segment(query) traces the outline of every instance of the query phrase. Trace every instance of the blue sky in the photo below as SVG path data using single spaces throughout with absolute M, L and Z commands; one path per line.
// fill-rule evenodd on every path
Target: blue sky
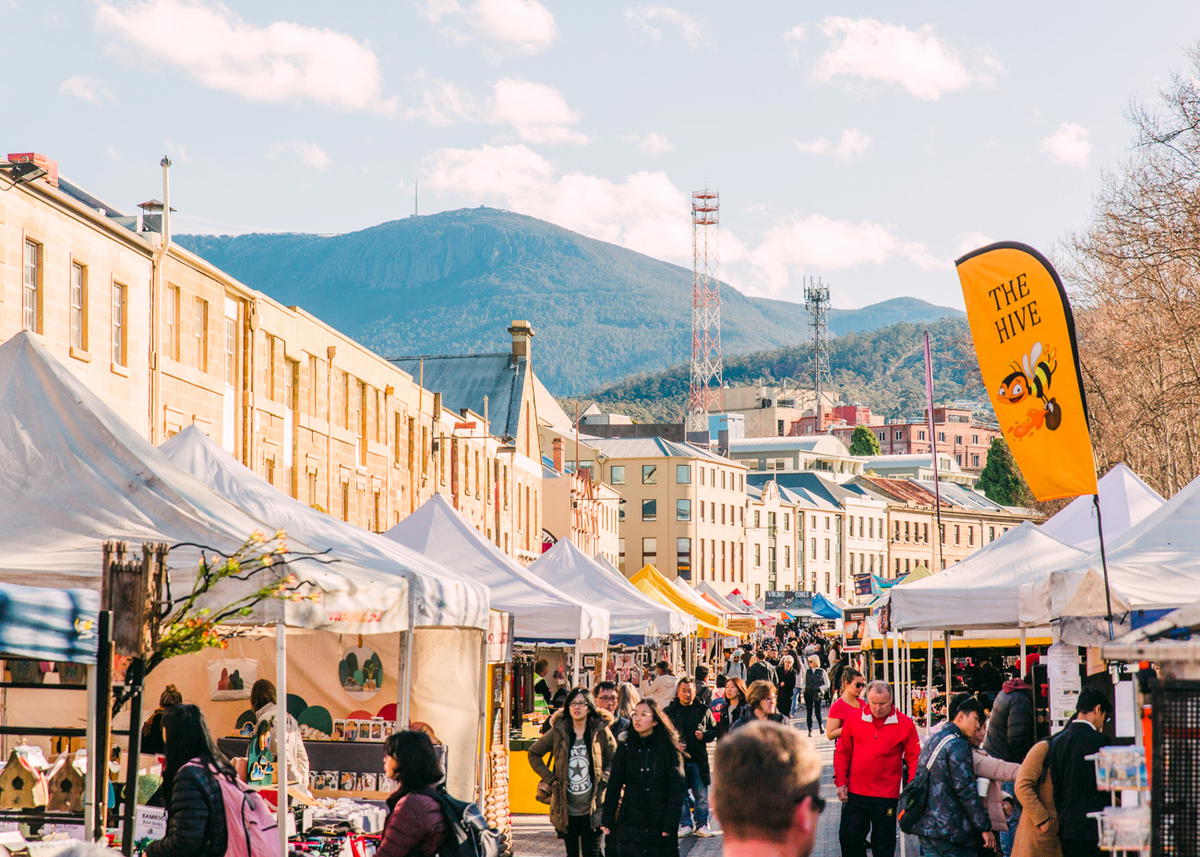
M 1066 234 L 1085 226 L 1104 171 L 1116 168 L 1130 151 L 1129 104 L 1153 100 L 1200 35 L 1200 3 L 956 3 L 539 2 L 535 0 L 414 0 L 410 2 L 212 2 L 201 0 L 0 0 L 12 25 L 0 66 L 11 88 L 3 134 L 6 151 L 40 151 L 58 160 L 63 174 L 121 208 L 160 194 L 158 159 L 170 153 L 176 232 L 349 231 L 413 213 L 413 181 L 419 181 L 421 213 L 486 204 L 519 211 L 674 262 L 690 265 L 688 193 L 709 183 L 722 195 L 721 276 L 748 293 L 797 300 L 804 275 L 823 276 L 837 306 L 852 307 L 903 294 L 961 307 L 952 259 L 987 240 L 1022 239 L 1054 254 Z

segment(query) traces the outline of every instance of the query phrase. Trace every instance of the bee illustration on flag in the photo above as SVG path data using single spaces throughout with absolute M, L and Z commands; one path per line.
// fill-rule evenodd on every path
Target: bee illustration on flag
M 1030 353 L 1022 356 L 1019 364 L 1015 360 L 1010 363 L 1010 372 L 1003 380 L 998 390 L 999 400 L 1012 405 L 1018 405 L 1031 399 L 1039 400 L 1039 407 L 1026 408 L 1024 420 L 1013 425 L 1010 430 L 1015 438 L 1022 439 L 1043 426 L 1050 431 L 1057 430 L 1062 423 L 1062 411 L 1057 402 L 1050 394 L 1053 377 L 1057 370 L 1056 350 L 1052 347 L 1046 352 L 1041 342 L 1036 342 L 1032 347 Z

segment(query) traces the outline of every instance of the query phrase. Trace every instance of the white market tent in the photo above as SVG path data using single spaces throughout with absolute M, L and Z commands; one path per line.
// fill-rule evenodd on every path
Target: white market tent
M 1116 464 L 1100 479 L 1098 485 L 1106 545 L 1136 525 L 1161 506 L 1166 501 L 1124 464 Z M 1040 525 L 1042 531 L 1064 542 L 1089 553 L 1098 550 L 1099 543 L 1095 507 L 1092 495 L 1078 497 L 1051 518 Z
M 492 607 L 513 614 L 515 639 L 523 641 L 574 643 L 581 640 L 608 640 L 610 615 L 604 607 L 588 604 L 559 592 L 518 564 L 482 535 L 442 495 L 437 494 L 387 532 L 386 536 L 415 551 L 456 569 L 489 589 Z
M 622 645 L 642 645 L 659 636 L 687 634 L 695 631 L 696 623 L 694 619 L 650 599 L 634 588 L 614 578 L 609 571 L 590 558 L 568 539 L 562 539 L 529 566 L 528 571 L 549 585 L 586 603 L 603 605 L 611 614 L 610 643 Z
M 0 495 L 0 581 L 58 588 L 101 588 L 101 542 L 111 539 L 127 540 L 135 547 L 143 542 L 194 543 L 232 554 L 254 531 L 273 533 L 276 528 L 243 512 L 167 459 L 24 331 L 0 347 Z M 290 563 L 287 569 L 320 596 L 320 601 L 267 600 L 244 622 L 265 625 L 281 620 L 291 627 L 374 634 L 404 630 L 409 626 L 407 582 L 345 561 L 324 565 L 309 560 Z M 179 594 L 191 588 L 198 553 L 193 549 L 176 549 L 170 556 L 172 591 Z M 221 583 L 222 601 L 259 589 L 260 581 Z M 289 546 L 295 553 L 313 550 L 296 539 Z
M 721 609 L 733 615 L 750 615 L 744 607 L 739 607 L 723 596 L 719 592 L 709 581 L 701 580 L 695 584 L 696 591 L 709 598 Z
M 486 630 L 488 626 L 488 590 L 454 571 L 387 538 L 329 516 L 286 495 L 229 455 L 194 425 L 161 444 L 160 449 L 171 460 L 239 508 L 286 531 L 289 537 L 376 571 L 407 579 L 412 600 L 413 627 L 466 627 Z
M 694 588 L 686 581 L 681 578 L 677 577 L 670 580 L 671 584 L 691 603 L 711 613 L 714 609 L 714 605 L 708 601 Z M 724 607 L 716 607 L 718 614 L 724 611 Z

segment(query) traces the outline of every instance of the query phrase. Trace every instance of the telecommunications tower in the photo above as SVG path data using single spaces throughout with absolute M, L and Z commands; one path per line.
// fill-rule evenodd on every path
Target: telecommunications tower
M 720 299 L 718 274 L 719 250 L 719 193 L 706 189 L 692 192 L 693 289 L 692 340 L 690 382 L 685 421 L 685 433 L 707 431 L 708 412 L 721 409 L 723 364 L 720 327 Z
M 822 396 L 823 382 L 829 371 L 828 346 L 828 313 L 830 298 L 829 287 L 823 284 L 820 278 L 808 277 L 804 289 L 805 307 L 809 315 L 809 325 L 812 330 L 812 351 L 811 360 L 815 398 L 814 412 L 816 416 L 814 433 L 819 434 L 823 432 L 823 400 Z

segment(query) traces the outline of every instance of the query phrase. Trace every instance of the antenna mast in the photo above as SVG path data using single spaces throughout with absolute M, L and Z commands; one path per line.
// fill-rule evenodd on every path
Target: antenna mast
M 812 353 L 811 358 L 815 399 L 815 433 L 820 435 L 824 431 L 823 416 L 823 380 L 829 371 L 828 350 L 828 313 L 830 298 L 829 287 L 824 285 L 820 277 L 808 277 L 804 289 L 805 307 L 810 317 L 809 325 L 812 330 Z
M 692 339 L 690 382 L 685 421 L 685 432 L 702 432 L 706 430 L 708 412 L 720 410 L 722 405 L 723 361 L 720 330 L 720 297 L 717 271 L 719 262 L 719 193 L 706 188 L 692 193 L 693 278 Z

